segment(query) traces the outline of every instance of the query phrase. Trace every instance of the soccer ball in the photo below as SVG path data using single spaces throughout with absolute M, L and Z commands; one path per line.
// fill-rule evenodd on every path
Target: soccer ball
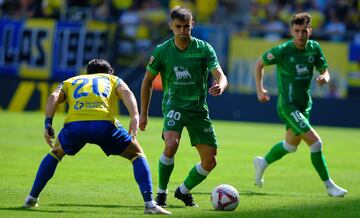
M 233 210 L 238 206 L 240 199 L 238 192 L 233 186 L 225 184 L 222 184 L 214 188 L 211 195 L 211 201 L 213 206 L 215 210 L 224 211 L 231 211 Z

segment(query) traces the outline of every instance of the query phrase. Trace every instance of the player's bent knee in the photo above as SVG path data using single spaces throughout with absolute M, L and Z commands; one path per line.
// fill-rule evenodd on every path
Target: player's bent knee
M 297 151 L 297 146 L 293 145 L 290 144 L 285 141 L 284 140 L 283 145 L 284 149 L 288 151 L 289 153 L 293 153 Z
M 128 146 L 126 148 L 121 154 L 119 154 L 120 156 L 125 158 L 131 161 L 133 159 L 138 156 L 144 155 L 143 151 L 140 145 L 136 140 L 132 140 Z
M 165 139 L 166 148 L 167 147 L 171 149 L 176 149 L 178 147 L 179 143 L 179 139 L 175 138 L 167 138 L 169 139 Z
M 137 154 L 131 158 L 128 159 L 132 162 L 133 162 L 137 159 L 141 157 L 146 158 L 145 154 L 143 153 L 139 153 Z
M 49 153 L 51 155 L 59 161 L 61 161 L 64 156 L 65 156 L 65 152 L 64 151 L 61 147 L 60 145 L 53 147 Z
M 169 144 L 167 143 L 164 150 L 164 154 L 168 157 L 170 158 L 174 157 L 174 156 L 176 153 L 178 148 L 178 144 L 174 143 L 175 144 L 169 143 Z
M 320 140 L 310 145 L 310 149 L 312 153 L 318 152 L 322 150 L 322 141 Z
M 216 159 L 211 159 L 213 160 L 207 161 L 202 162 L 202 165 L 205 170 L 210 172 L 211 171 L 216 167 L 217 163 Z

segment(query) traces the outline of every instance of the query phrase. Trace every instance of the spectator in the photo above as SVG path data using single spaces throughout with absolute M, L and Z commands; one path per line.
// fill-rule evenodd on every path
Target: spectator
M 64 4 L 63 6 L 64 2 L 61 0 L 42 0 L 42 6 L 41 4 L 42 10 L 42 14 L 46 17 L 52 18 L 59 19 L 61 14 L 61 8 L 63 8 Z
M 218 0 L 196 0 L 195 2 L 195 6 L 196 10 L 195 11 L 197 15 L 196 17 L 198 22 L 207 23 L 209 22 L 211 17 L 214 13 L 217 8 L 218 2 Z
M 344 22 L 340 21 L 336 14 L 334 10 L 333 9 L 330 13 L 330 19 L 328 23 L 325 26 L 324 30 L 329 40 L 334 41 L 343 41 L 345 37 L 346 29 Z

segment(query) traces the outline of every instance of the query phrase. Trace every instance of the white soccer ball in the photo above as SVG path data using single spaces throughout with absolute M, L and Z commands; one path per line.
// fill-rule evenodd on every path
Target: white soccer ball
M 231 211 L 235 209 L 238 205 L 240 200 L 239 194 L 238 192 L 233 186 L 225 184 L 222 184 L 214 188 L 211 195 L 211 201 L 213 206 L 215 210 L 224 211 Z

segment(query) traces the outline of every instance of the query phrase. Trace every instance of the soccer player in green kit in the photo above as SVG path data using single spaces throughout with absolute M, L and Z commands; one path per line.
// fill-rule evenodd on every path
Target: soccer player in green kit
M 335 184 L 330 177 L 322 150 L 322 142 L 320 137 L 310 124 L 309 119 L 312 102 L 310 92 L 310 85 L 314 67 L 320 73 L 316 78 L 317 84 L 321 86 L 328 83 L 330 79 L 327 63 L 319 44 L 315 41 L 309 39 L 312 32 L 311 24 L 311 16 L 307 13 L 300 13 L 293 16 L 290 24 L 292 39 L 265 52 L 257 62 L 255 68 L 255 76 L 257 97 L 260 102 L 266 102 L 270 99 L 263 85 L 263 78 L 264 66 L 276 64 L 277 68 L 278 97 L 277 108 L 278 115 L 286 125 L 286 129 L 285 140 L 280 142 L 272 147 L 265 157 L 255 157 L 254 161 L 255 171 L 255 185 L 261 187 L 263 183 L 263 173 L 267 166 L 280 159 L 287 154 L 296 151 L 302 139 L 309 145 L 311 153 L 311 161 L 318 174 L 325 185 L 329 196 L 342 197 L 347 194 L 347 190 L 340 187 Z
M 209 113 L 206 100 L 207 92 L 213 96 L 221 95 L 227 86 L 227 79 L 222 70 L 218 62 L 214 49 L 206 42 L 195 38 L 190 35 L 194 24 L 192 13 L 189 9 L 177 6 L 171 10 L 170 15 L 171 19 L 169 26 L 175 36 L 157 46 L 154 50 L 151 57 L 142 83 L 141 94 L 141 100 L 140 129 L 144 131 L 148 121 L 148 112 L 152 89 L 152 83 L 156 75 L 160 72 L 163 88 L 162 112 L 164 117 L 163 130 L 162 135 L 165 142 L 165 148 L 159 160 L 159 185 L 158 194 L 156 200 L 159 206 L 166 207 L 167 189 L 168 183 L 172 172 L 174 168 L 174 157 L 178 148 L 183 128 L 186 127 L 190 137 L 191 145 L 197 149 L 200 157 L 200 162 L 193 167 L 184 181 L 175 191 L 175 197 L 183 201 L 186 206 L 198 207 L 189 191 L 203 181 L 216 165 L 216 157 L 218 145 L 212 123 L 209 117 Z M 208 75 L 210 71 L 215 80 L 210 88 L 208 88 Z

